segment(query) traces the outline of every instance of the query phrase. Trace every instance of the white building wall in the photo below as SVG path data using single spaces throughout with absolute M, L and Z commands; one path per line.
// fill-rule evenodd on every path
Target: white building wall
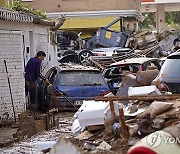
M 43 63 L 43 67 L 46 66 L 44 70 L 43 74 L 46 73 L 47 69 L 50 68 L 52 63 L 49 62 L 50 47 L 49 40 L 49 27 L 36 24 L 31 24 L 15 22 L 0 20 L 0 116 L 1 118 L 6 111 L 12 118 L 13 114 L 12 109 L 12 104 L 9 91 L 5 69 L 3 61 L 6 57 L 7 61 L 8 69 L 11 85 L 15 107 L 16 116 L 17 115 L 25 110 L 25 91 L 24 68 L 28 60 L 32 57 L 34 57 L 39 50 L 42 50 L 46 52 L 47 56 Z M 52 50 L 53 48 L 50 49 L 53 54 L 57 52 Z M 27 48 L 29 48 L 29 53 L 27 53 Z M 51 58 L 51 62 L 55 60 Z M 23 39 L 23 34 L 24 36 L 24 42 Z M 16 32 L 13 31 L 18 31 Z
M 22 43 L 22 35 L 21 31 L 10 31 L 0 30 L 0 117 L 3 118 L 3 114 L 8 113 L 10 118 L 14 118 L 13 103 L 14 107 L 16 116 L 20 113 L 25 110 L 25 93 L 24 72 L 23 62 Z M 6 69 L 4 61 L 5 59 L 7 66 L 8 74 L 6 73 Z M 9 77 L 10 85 L 10 89 L 9 87 L 8 83 L 8 79 Z M 12 97 L 12 101 L 11 99 L 10 90 L 11 87 Z
M 45 60 L 51 59 L 51 61 L 57 61 L 57 58 L 53 59 L 53 56 L 52 58 L 48 58 L 48 55 L 53 54 L 53 55 L 56 54 L 56 47 L 50 47 L 49 34 L 49 28 L 50 27 L 36 24 L 29 24 L 25 23 L 13 22 L 8 21 L 0 20 L 0 30 L 21 30 L 23 35 L 24 35 L 25 39 L 24 44 L 25 42 L 25 56 L 24 54 L 25 60 L 25 65 L 31 57 L 34 57 L 39 50 L 43 50 L 46 52 L 47 56 Z M 48 66 L 45 68 L 49 68 L 53 66 L 53 65 L 50 64 L 57 64 L 57 62 L 52 62 L 54 63 L 48 62 Z M 30 32 L 34 33 L 33 34 L 33 41 L 31 44 L 30 37 Z M 30 49 L 30 53 L 27 53 L 27 47 L 31 48 Z
M 48 65 L 49 63 L 49 57 L 48 59 L 49 55 L 48 45 L 49 41 L 49 36 L 46 31 L 46 33 L 40 33 L 36 32 L 35 35 L 36 51 L 36 52 L 40 51 L 44 51 L 46 54 L 46 58 L 45 58 L 43 62 L 42 60 L 42 72 L 44 75 L 47 71 L 49 67 Z

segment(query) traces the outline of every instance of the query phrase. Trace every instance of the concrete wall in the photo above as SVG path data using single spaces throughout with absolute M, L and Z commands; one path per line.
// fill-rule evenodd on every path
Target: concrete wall
M 140 11 L 140 0 L 33 0 L 33 2 L 24 2 L 22 3 L 27 4 L 32 3 L 32 7 L 37 9 L 41 9 L 46 11 L 47 12 L 64 12 L 89 11 L 93 11 L 112 10 L 135 10 Z

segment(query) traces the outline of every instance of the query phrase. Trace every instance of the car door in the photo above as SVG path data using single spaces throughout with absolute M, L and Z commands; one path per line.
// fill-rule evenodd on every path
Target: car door
M 38 86 L 38 101 L 40 109 L 46 110 L 46 108 L 47 110 L 49 105 L 47 99 L 49 95 L 49 91 L 51 90 L 48 90 L 49 84 L 48 84 L 45 82 L 44 82 Z M 49 69 L 45 76 L 46 78 L 47 79 L 48 79 L 51 84 L 53 84 L 55 76 L 57 71 L 55 67 L 54 67 L 50 69 Z

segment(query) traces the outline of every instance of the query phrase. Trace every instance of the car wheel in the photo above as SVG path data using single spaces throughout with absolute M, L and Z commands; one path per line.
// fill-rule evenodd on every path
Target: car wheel
M 80 52 L 78 56 L 79 61 L 82 65 L 87 66 L 91 66 L 91 64 L 90 57 L 94 54 L 90 51 L 88 50 L 84 50 Z

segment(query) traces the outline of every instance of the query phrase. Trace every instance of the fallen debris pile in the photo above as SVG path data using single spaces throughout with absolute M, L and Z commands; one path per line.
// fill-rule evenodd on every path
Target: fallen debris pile
M 106 117 L 106 112 L 104 112 L 104 122 L 102 125 L 102 120 L 99 124 L 97 123 L 91 123 L 89 126 L 89 118 L 93 121 L 90 117 L 90 113 L 96 112 L 96 107 L 94 110 L 90 109 L 88 114 L 84 111 L 84 118 L 86 119 L 86 123 L 72 139 L 70 140 L 80 148 L 86 151 L 99 152 L 99 150 L 103 150 L 104 153 L 126 153 L 129 148 L 142 138 L 152 133 L 177 124 L 180 123 L 180 95 L 145 95 L 147 94 L 139 96 L 129 96 L 120 98 L 116 97 L 98 97 L 97 100 L 102 101 L 99 103 L 105 102 L 110 109 L 111 113 L 110 117 Z M 112 104 L 119 102 L 120 104 L 123 100 L 128 100 L 129 103 L 125 107 L 121 104 L 119 108 Z M 96 118 L 100 118 L 100 111 L 99 114 L 93 114 Z M 93 103 L 98 105 L 98 101 Z M 114 110 L 119 110 L 118 114 Z M 77 111 L 81 112 L 82 110 Z M 140 98 L 138 101 L 138 97 Z M 75 118 L 79 118 L 78 116 Z
M 129 46 L 134 49 L 138 49 L 143 50 L 147 48 L 151 47 L 158 44 L 157 38 L 156 38 L 155 34 L 147 30 L 139 30 L 141 31 L 137 31 L 131 34 L 131 35 L 128 39 L 127 41 L 128 45 Z

